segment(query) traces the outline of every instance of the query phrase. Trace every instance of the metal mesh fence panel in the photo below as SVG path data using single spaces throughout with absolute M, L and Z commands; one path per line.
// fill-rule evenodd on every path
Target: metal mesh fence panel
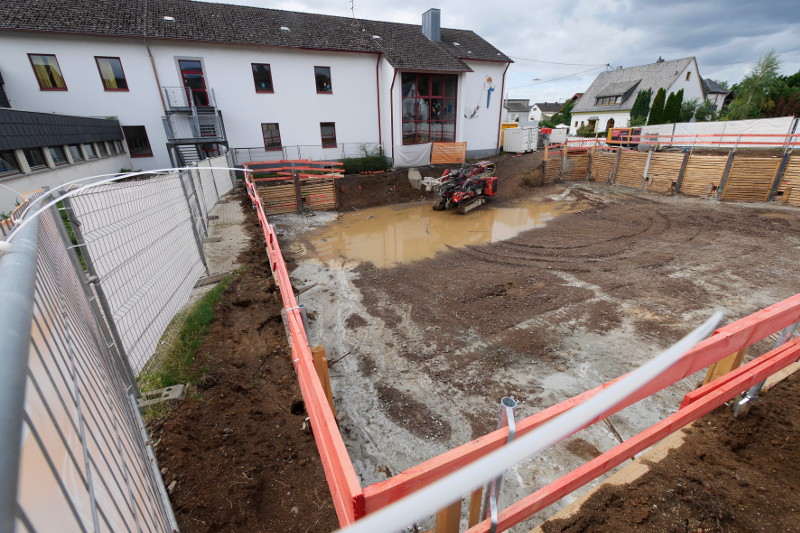
M 118 354 L 113 352 L 110 335 L 87 287 L 77 260 L 69 254 L 59 213 L 52 208 L 30 223 L 40 225 L 37 248 L 35 279 L 32 326 L 29 345 L 19 464 L 19 480 L 16 498 L 15 519 L 17 531 L 172 531 L 175 524 L 160 478 L 142 432 L 141 419 L 120 371 Z M 0 272 L 0 276 L 8 276 L 11 272 Z
M 274 161 L 298 159 L 305 159 L 322 161 L 331 160 L 336 160 L 353 157 L 361 157 L 380 153 L 380 145 L 376 143 L 339 143 L 335 148 L 325 148 L 320 145 L 306 145 L 284 146 L 279 150 L 256 147 L 250 148 L 236 148 L 232 150 L 234 163 L 240 165 L 249 162 Z
M 70 202 L 76 221 L 76 234 L 84 243 L 100 288 L 108 304 L 111 319 L 119 332 L 122 344 L 134 373 L 138 374 L 147 362 L 168 323 L 186 301 L 192 288 L 205 269 L 200 249 L 200 239 L 190 207 L 189 196 L 184 186 L 192 182 L 188 174 L 167 176 L 122 183 L 112 183 L 87 187 L 74 195 Z

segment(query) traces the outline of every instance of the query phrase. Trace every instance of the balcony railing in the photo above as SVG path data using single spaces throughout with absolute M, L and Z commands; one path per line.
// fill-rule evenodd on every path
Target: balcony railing
M 169 142 L 179 140 L 185 141 L 194 140 L 198 142 L 219 142 L 225 140 L 225 133 L 221 115 L 217 111 L 209 113 L 195 113 L 191 115 L 173 114 L 169 114 L 162 119 Z
M 177 86 L 171 87 L 162 87 L 165 98 L 165 102 L 169 111 L 185 111 L 213 109 L 216 108 L 216 104 L 213 90 L 209 88 L 204 91 L 192 91 L 185 87 Z

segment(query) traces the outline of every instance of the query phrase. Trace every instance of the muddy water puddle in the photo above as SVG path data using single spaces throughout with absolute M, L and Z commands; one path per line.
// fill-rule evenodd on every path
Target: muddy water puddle
M 402 207 L 392 206 L 373 208 L 351 213 L 345 213 L 327 227 L 308 236 L 316 257 L 325 261 L 338 257 L 371 262 L 379 267 L 386 267 L 405 262 L 410 262 L 430 257 L 451 247 L 461 247 L 495 242 L 512 238 L 523 231 L 541 227 L 560 214 L 578 211 L 581 207 L 577 202 L 539 202 L 527 201 L 512 207 L 483 207 L 462 216 L 454 210 L 440 212 L 433 211 L 429 203 Z

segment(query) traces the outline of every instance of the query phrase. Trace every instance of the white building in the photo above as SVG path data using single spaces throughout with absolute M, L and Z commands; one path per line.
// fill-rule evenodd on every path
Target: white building
M 627 68 L 619 68 L 599 74 L 573 108 L 569 134 L 574 135 L 581 126 L 586 125 L 593 131 L 606 131 L 612 127 L 629 127 L 630 113 L 639 91 L 652 89 L 651 105 L 659 88 L 665 89 L 667 95 L 684 90 L 683 102 L 695 99 L 702 101 L 705 97 L 696 59 L 692 57 L 682 59 L 666 61 L 660 59 L 657 63 Z
M 703 86 L 705 93 L 705 99 L 714 106 L 714 111 L 719 112 L 723 110 L 726 106 L 726 101 L 731 93 L 732 92 L 722 87 L 713 80 L 709 78 L 705 78 L 703 81 Z
M 502 123 L 518 122 L 529 122 L 529 115 L 532 106 L 529 103 L 529 99 L 505 99 L 503 103 L 503 114 Z
M 542 120 L 551 118 L 562 109 L 563 104 L 556 102 L 552 103 L 545 102 L 541 103 L 534 103 L 530 111 L 529 120 L 541 121 Z
M 422 26 L 182 0 L 133 0 L 105 5 L 89 0 L 20 0 L 4 5 L 0 19 L 0 72 L 12 108 L 88 116 L 112 116 L 120 120 L 135 168 L 165 168 L 219 150 L 221 146 L 274 148 L 304 145 L 317 147 L 325 157 L 340 158 L 344 146 L 379 145 L 387 156 L 400 159 L 409 146 L 435 141 L 467 142 L 468 157 L 497 153 L 502 91 L 510 59 L 472 31 L 440 28 L 438 9 L 424 13 Z

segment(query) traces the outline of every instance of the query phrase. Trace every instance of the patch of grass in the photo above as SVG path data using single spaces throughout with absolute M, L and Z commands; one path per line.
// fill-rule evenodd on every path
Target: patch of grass
M 205 338 L 215 317 L 214 307 L 222 298 L 223 293 L 244 269 L 243 266 L 220 282 L 191 306 L 174 317 L 164 334 L 152 362 L 138 379 L 140 389 L 144 392 L 163 388 L 178 384 L 195 384 L 208 370 L 207 366 L 200 374 L 192 370 L 196 355 Z

